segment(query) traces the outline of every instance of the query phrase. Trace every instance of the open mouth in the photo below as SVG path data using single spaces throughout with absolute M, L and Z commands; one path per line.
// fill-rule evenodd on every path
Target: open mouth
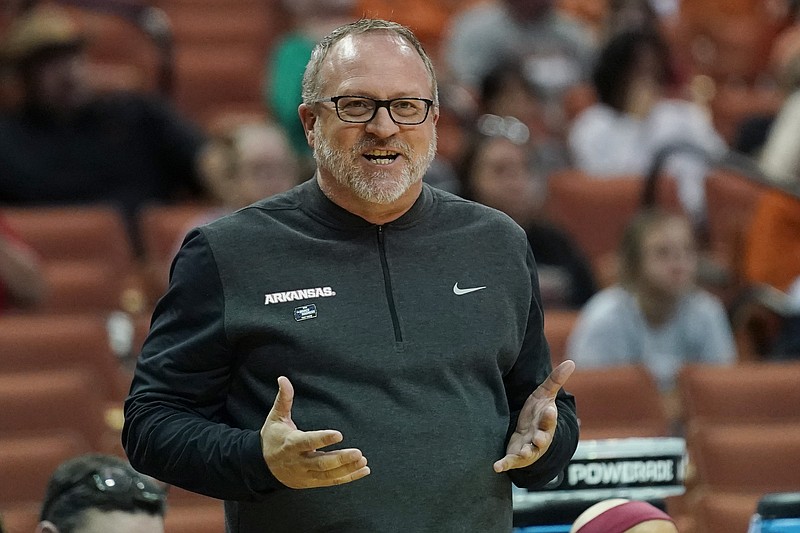
M 385 150 L 372 150 L 363 154 L 363 157 L 375 164 L 380 165 L 388 165 L 394 162 L 400 155 L 399 153 L 393 151 Z

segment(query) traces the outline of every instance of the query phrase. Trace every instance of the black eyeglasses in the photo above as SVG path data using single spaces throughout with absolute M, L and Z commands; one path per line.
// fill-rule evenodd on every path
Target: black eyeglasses
M 166 499 L 166 490 L 162 488 L 152 479 L 134 474 L 124 468 L 115 466 L 106 466 L 85 474 L 73 482 L 63 485 L 59 491 L 49 497 L 47 508 L 42 510 L 42 516 L 47 517 L 50 509 L 61 498 L 79 488 L 87 488 L 107 495 L 111 501 L 123 503 L 132 501 L 141 503 L 149 507 L 162 507 Z
M 417 125 L 423 123 L 427 118 L 430 108 L 433 104 L 433 100 L 422 98 L 398 98 L 387 100 L 380 100 L 367 97 L 344 95 L 320 99 L 311 103 L 333 102 L 335 106 L 337 115 L 340 120 L 351 123 L 367 123 L 375 117 L 379 108 L 384 107 L 388 110 L 391 119 L 398 125 Z

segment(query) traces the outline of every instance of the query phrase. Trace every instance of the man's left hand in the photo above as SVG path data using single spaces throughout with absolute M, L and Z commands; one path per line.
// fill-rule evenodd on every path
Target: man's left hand
M 515 431 L 512 435 L 508 444 L 505 457 L 494 463 L 493 468 L 498 473 L 514 469 L 527 467 L 539 459 L 548 449 L 553 439 L 557 423 L 558 412 L 555 401 L 557 392 L 562 388 L 575 369 L 575 362 L 568 360 L 561 363 L 548 377 L 527 399 L 520 413 Z

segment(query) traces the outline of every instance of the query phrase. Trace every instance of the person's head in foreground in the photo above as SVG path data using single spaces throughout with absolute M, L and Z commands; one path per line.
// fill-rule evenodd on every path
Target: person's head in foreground
M 364 19 L 337 29 L 316 46 L 305 72 L 300 113 L 309 144 L 314 150 L 320 184 L 327 196 L 354 213 L 359 213 L 367 206 L 381 206 L 385 210 L 412 203 L 420 193 L 422 176 L 435 156 L 436 146 L 435 123 L 439 116 L 437 85 L 432 65 L 415 36 L 405 27 L 392 22 Z
M 112 456 L 97 454 L 88 454 L 71 459 L 61 464 L 53 473 L 46 489 L 36 533 L 159 533 L 164 532 L 165 494 L 163 488 L 152 479 L 137 472 L 122 459 Z
M 585 510 L 575 521 L 569 533 L 677 533 L 677 529 L 670 516 L 648 502 L 623 499 L 622 498 L 605 500 L 597 503 Z

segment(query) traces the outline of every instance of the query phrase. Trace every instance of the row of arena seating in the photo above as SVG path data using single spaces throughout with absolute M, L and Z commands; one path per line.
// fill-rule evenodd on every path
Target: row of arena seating
M 800 390 L 796 385 L 800 377 L 800 363 L 752 363 L 725 367 L 689 365 L 680 373 L 678 393 L 680 422 L 684 429 L 689 455 L 689 469 L 686 495 L 669 499 L 670 511 L 683 522 L 685 532 L 744 531 L 759 498 L 765 493 L 796 490 L 800 459 Z M 119 454 L 119 401 L 110 401 L 97 372 L 65 362 L 64 367 L 43 371 L 0 371 L 0 429 L 0 478 L 16 482 L 0 485 L 0 511 L 10 518 L 11 524 L 33 520 L 49 473 L 61 461 L 77 453 L 93 450 Z M 670 436 L 675 431 L 655 384 L 643 366 L 633 365 L 609 369 L 577 369 L 567 387 L 576 397 L 579 409 L 582 439 Z M 220 528 L 221 508 L 219 502 L 172 488 L 170 494 L 170 514 L 193 516 L 187 509 L 195 509 Z M 177 526 L 167 531 L 215 531 L 211 525 L 206 529 L 181 529 Z
M 143 209 L 137 221 L 135 230 L 141 242 L 142 254 L 138 259 L 123 220 L 113 208 L 100 206 L 45 208 L 37 207 L 4 209 L 3 215 L 12 229 L 41 255 L 52 291 L 43 311 L 50 312 L 92 312 L 135 307 L 136 302 L 150 306 L 166 286 L 166 269 L 188 224 L 208 207 L 193 204 L 149 206 Z M 568 232 L 587 256 L 602 286 L 612 282 L 615 276 L 613 258 L 625 227 L 641 205 L 644 183 L 639 176 L 627 176 L 598 180 L 573 169 L 554 174 L 548 184 L 546 211 L 548 218 Z M 768 187 L 742 173 L 719 168 L 712 170 L 706 181 L 706 194 L 708 209 L 708 234 L 704 250 L 726 274 L 729 280 L 722 289 L 736 291 L 742 288 L 741 263 L 744 238 L 756 205 Z M 666 178 L 659 181 L 658 203 L 668 209 L 678 209 L 676 188 L 673 179 Z M 138 295 L 130 290 L 136 288 L 144 292 Z

